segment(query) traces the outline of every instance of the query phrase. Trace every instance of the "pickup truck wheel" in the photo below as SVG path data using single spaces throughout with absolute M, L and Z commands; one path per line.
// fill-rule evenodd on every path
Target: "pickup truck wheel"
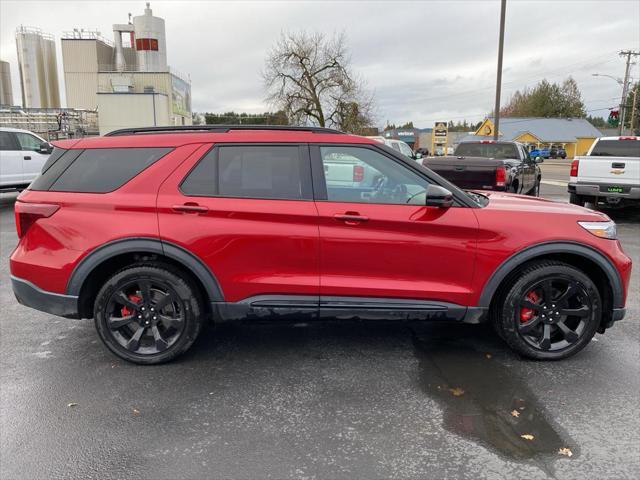
M 585 206 L 585 201 L 583 197 L 574 193 L 570 193 L 569 203 L 580 206 Z
M 198 291 L 187 278 L 172 270 L 165 269 L 163 265 L 144 264 L 126 268 L 118 272 L 105 282 L 97 295 L 94 307 L 94 318 L 97 331 L 104 344 L 115 354 L 125 360 L 139 364 L 157 364 L 171 360 L 183 353 L 194 343 L 201 329 L 204 319 Z
M 518 280 L 506 295 L 501 313 L 497 318 L 500 324 L 503 337 L 510 347 L 525 357 L 540 360 L 559 360 L 574 355 L 590 342 L 600 324 L 601 312 L 601 300 L 599 292 L 593 281 L 580 270 L 570 265 L 555 261 L 539 261 L 533 263 L 522 271 Z

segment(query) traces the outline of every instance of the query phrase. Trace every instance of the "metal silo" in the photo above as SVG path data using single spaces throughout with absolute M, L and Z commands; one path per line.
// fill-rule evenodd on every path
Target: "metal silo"
M 133 21 L 135 41 L 135 47 L 137 54 L 138 71 L 164 72 L 168 71 L 167 62 L 165 24 L 164 19 L 152 15 L 152 11 L 148 2 L 143 15 L 134 17 Z
M 42 33 L 39 29 L 21 26 L 16 30 L 16 41 L 22 96 L 23 108 L 60 108 L 60 100 L 55 47 L 54 39 L 51 35 Z
M 11 79 L 10 68 L 10 64 L 4 61 L 0 61 L 0 105 L 7 106 L 13 105 L 13 96 Z

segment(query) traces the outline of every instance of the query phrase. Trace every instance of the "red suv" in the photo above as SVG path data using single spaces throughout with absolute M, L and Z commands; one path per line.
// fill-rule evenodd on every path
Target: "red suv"
M 19 242 L 10 259 L 13 289 L 20 303 L 52 314 L 74 318 L 93 318 L 101 339 L 112 352 L 127 360 L 143 364 L 159 363 L 176 357 L 192 345 L 206 321 L 354 319 L 409 321 L 450 320 L 471 323 L 491 321 L 502 338 L 521 355 L 537 359 L 562 359 L 575 353 L 623 316 L 631 263 L 616 239 L 615 225 L 606 215 L 580 207 L 512 194 L 465 192 L 415 162 L 376 141 L 323 128 L 269 127 L 202 127 L 123 129 L 100 138 L 60 141 L 39 176 L 16 200 L 15 211 Z

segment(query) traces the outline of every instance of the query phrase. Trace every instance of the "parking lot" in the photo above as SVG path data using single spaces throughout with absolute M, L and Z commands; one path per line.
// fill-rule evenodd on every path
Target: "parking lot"
M 435 323 L 418 326 L 384 324 L 230 325 L 207 330 L 188 353 L 172 364 L 143 368 L 119 361 L 101 345 L 91 322 L 57 318 L 21 306 L 14 300 L 9 279 L 8 258 L 16 243 L 12 204 L 16 194 L 2 194 L 0 218 L 1 243 L 0 391 L 0 478 L 6 479 L 57 478 L 439 478 L 616 479 L 640 477 L 640 325 L 639 267 L 634 270 L 627 303 L 627 317 L 604 335 L 597 335 L 589 347 L 570 359 L 554 363 L 523 360 L 510 351 L 487 326 Z M 617 221 L 621 243 L 636 265 L 640 265 L 640 209 L 628 208 L 606 212 Z M 542 196 L 555 201 L 567 201 L 568 162 L 544 162 Z

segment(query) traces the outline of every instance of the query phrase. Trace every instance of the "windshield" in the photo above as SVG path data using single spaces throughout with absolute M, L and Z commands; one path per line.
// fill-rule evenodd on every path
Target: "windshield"
M 596 143 L 590 156 L 606 156 L 629 157 L 640 157 L 640 141 L 633 139 L 631 140 L 601 140 Z
M 457 148 L 455 152 L 455 156 L 472 156 L 488 158 L 505 159 L 517 159 L 519 158 L 515 144 L 495 143 L 461 143 Z

